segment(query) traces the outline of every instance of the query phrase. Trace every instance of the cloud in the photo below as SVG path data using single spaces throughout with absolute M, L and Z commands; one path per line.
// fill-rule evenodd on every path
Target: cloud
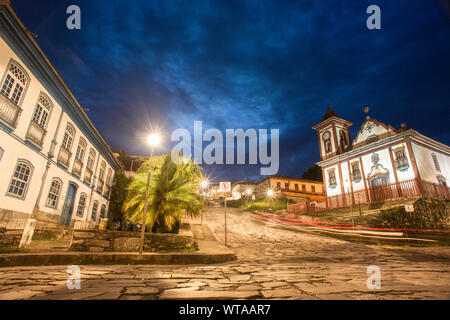
M 315 132 L 310 128 L 322 118 L 328 100 L 340 116 L 355 123 L 352 133 L 356 132 L 364 118 L 362 111 L 364 105 L 371 105 L 374 118 L 398 126 L 402 121 L 433 138 L 449 143 L 446 118 L 438 115 L 448 114 L 450 34 L 448 15 L 439 3 L 431 1 L 378 1 L 382 11 L 382 30 L 370 31 L 365 27 L 366 9 L 370 2 L 326 1 L 164 1 L 78 1 L 82 12 L 82 30 L 76 32 L 65 29 L 65 8 L 70 2 L 41 1 L 34 14 L 30 14 L 28 1 L 13 1 L 13 7 L 31 31 L 39 30 L 39 42 L 82 105 L 90 109 L 88 114 L 112 146 L 134 153 L 146 153 L 146 148 L 137 137 L 151 125 L 162 128 L 168 135 L 176 128 L 192 129 L 194 120 L 202 120 L 205 128 L 280 128 L 281 173 L 298 177 L 319 158 Z M 217 174 L 231 177 L 256 176 L 259 169 L 247 166 L 225 166 L 215 169 Z

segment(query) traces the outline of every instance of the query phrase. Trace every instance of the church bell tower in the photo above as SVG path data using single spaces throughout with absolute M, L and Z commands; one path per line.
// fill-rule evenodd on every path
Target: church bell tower
M 319 147 L 321 160 L 323 160 L 345 152 L 351 150 L 351 143 L 350 139 L 349 128 L 353 123 L 340 118 L 331 108 L 328 102 L 328 108 L 321 122 L 312 128 L 317 131 L 319 143 Z

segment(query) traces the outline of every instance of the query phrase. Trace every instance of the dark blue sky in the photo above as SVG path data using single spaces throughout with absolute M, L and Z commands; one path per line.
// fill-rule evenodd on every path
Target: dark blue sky
M 171 150 L 170 135 L 175 128 L 193 129 L 193 120 L 202 120 L 204 129 L 215 127 L 225 132 L 225 128 L 280 128 L 280 174 L 300 177 L 303 171 L 319 160 L 317 137 L 311 127 L 321 120 L 328 102 L 341 117 L 352 122 L 352 140 L 364 120 L 363 105 L 370 105 L 372 117 L 398 128 L 401 122 L 434 139 L 449 145 L 450 93 L 450 22 L 448 1 L 429 0 L 311 1 L 226 0 L 218 1 L 137 1 L 86 1 L 12 0 L 12 7 L 28 29 L 38 35 L 38 43 L 83 106 L 89 109 L 88 115 L 113 149 L 122 149 L 129 153 L 147 154 L 148 148 L 142 138 L 150 123 L 166 134 L 164 151 Z M 258 179 L 260 166 L 226 165 L 204 168 L 216 179 Z M 76 3 L 82 11 L 82 29 L 74 31 L 66 29 L 66 7 Z M 367 30 L 366 25 L 366 9 L 371 3 L 381 7 L 381 30 Z

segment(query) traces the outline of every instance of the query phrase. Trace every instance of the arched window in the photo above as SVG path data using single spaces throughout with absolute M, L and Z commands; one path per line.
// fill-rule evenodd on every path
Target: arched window
M 76 153 L 75 160 L 83 161 L 87 145 L 87 144 L 86 140 L 82 137 L 81 136 L 79 142 L 78 147 Z
M 10 183 L 8 190 L 8 195 L 14 196 L 23 199 L 25 197 L 29 182 L 30 182 L 33 168 L 31 164 L 25 160 L 19 160 L 17 164 Z
M 110 168 L 109 167 L 106 180 L 106 184 L 109 186 L 112 186 L 112 169 Z
M 99 179 L 103 181 L 104 181 L 104 179 L 106 168 L 106 162 L 103 160 L 101 163 L 101 165 L 99 175 Z
M 91 221 L 96 221 L 98 208 L 99 203 L 96 199 L 93 204 L 91 215 Z
M 94 162 L 96 157 L 96 153 L 93 148 L 91 148 L 89 154 L 87 162 L 87 168 L 91 170 L 93 170 Z
M 72 124 L 68 123 L 66 129 L 63 140 L 62 147 L 63 148 L 70 151 L 72 146 L 72 145 L 75 135 L 76 130 Z
M 344 131 L 342 130 L 341 129 L 339 134 L 340 136 L 340 143 L 344 150 L 348 145 L 347 140 L 347 137 Z
M 38 99 L 38 102 L 36 106 L 32 120 L 42 128 L 45 129 L 47 125 L 52 105 L 51 101 L 47 95 L 43 93 L 41 93 Z
M 55 178 L 52 180 L 46 204 L 48 206 L 56 209 L 58 205 L 58 201 L 59 199 L 62 186 L 62 182 L 59 178 Z
M 102 160 L 100 168 L 98 182 L 97 186 L 97 190 L 101 193 L 103 192 L 104 182 L 106 167 L 106 162 L 103 160 Z
M 95 162 L 96 153 L 92 147 L 89 152 L 85 173 L 84 180 L 90 184 L 91 184 L 93 174 L 94 160 Z
M 100 214 L 99 220 L 100 218 L 100 220 L 104 218 L 105 218 L 106 214 L 106 206 L 103 204 L 101 207 Z
M 84 215 L 84 212 L 86 204 L 87 195 L 85 193 L 81 193 L 79 200 L 77 209 L 76 214 L 76 216 L 81 217 L 85 216 Z
M 11 60 L 8 66 L 8 68 L 4 77 L 2 86 L 0 92 L 2 94 L 11 100 L 14 104 L 19 105 L 29 83 L 30 79 L 29 77 L 22 67 L 15 61 Z

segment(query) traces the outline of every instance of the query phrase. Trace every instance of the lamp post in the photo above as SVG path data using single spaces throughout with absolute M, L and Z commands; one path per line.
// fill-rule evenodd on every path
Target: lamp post
M 352 222 L 353 228 L 355 228 L 355 225 L 353 217 L 353 203 L 352 201 L 348 201 L 350 202 L 350 210 Z M 350 190 L 348 186 L 347 188 L 347 192 L 350 196 L 351 195 L 350 192 Z M 345 181 L 348 182 L 348 180 Z
M 150 155 L 149 164 L 147 183 L 147 185 L 145 199 L 144 211 L 141 232 L 141 236 L 140 243 L 139 254 L 142 254 L 143 252 L 144 241 L 146 224 L 147 212 L 148 201 L 150 184 L 151 180 L 151 174 L 152 158 L 154 149 L 158 144 L 160 140 L 160 138 L 158 134 L 155 133 L 148 135 L 147 140 L 148 142 L 151 147 L 151 151 Z
M 205 198 L 205 190 L 208 185 L 208 181 L 206 180 L 202 180 L 200 184 L 200 185 L 202 189 L 203 195 L 204 200 Z M 203 217 L 203 211 L 205 210 L 202 210 L 201 215 L 201 225 L 202 227 Z

